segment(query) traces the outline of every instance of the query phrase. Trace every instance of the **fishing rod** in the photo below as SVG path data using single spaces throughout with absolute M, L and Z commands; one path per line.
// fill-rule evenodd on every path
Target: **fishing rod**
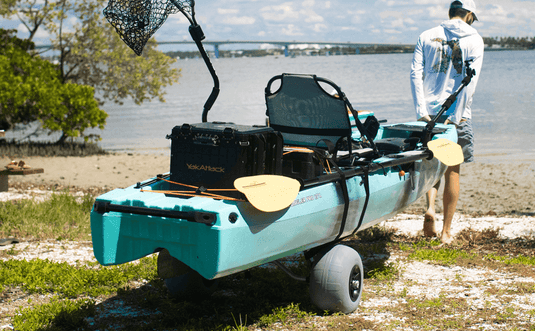
M 422 144 L 427 147 L 427 144 L 431 139 L 432 132 L 438 120 L 443 114 L 444 112 L 448 110 L 451 106 L 457 99 L 458 94 L 467 86 L 469 85 L 472 79 L 476 74 L 476 71 L 470 67 L 470 63 L 474 60 L 465 60 L 466 71 L 466 75 L 463 79 L 460 86 L 443 104 L 440 111 L 438 112 L 432 120 L 428 122 L 423 131 L 423 137 Z

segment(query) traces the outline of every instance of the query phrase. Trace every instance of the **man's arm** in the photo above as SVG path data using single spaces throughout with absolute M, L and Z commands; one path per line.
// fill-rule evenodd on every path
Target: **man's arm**
M 422 38 L 420 37 L 414 51 L 412 63 L 411 68 L 411 72 L 410 77 L 412 94 L 417 118 L 419 120 L 425 120 L 425 118 L 430 118 L 427 108 L 425 99 L 423 79 L 424 81 L 424 75 L 425 61 L 423 45 Z

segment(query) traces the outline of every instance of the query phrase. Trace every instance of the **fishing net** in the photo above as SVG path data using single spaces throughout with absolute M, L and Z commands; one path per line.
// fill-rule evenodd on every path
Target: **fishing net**
M 174 14 L 180 11 L 190 20 L 190 16 L 194 16 L 193 8 L 195 0 L 110 0 L 103 12 L 108 21 L 114 26 L 120 37 L 137 55 L 141 55 L 144 46 L 151 37 L 161 26 L 170 14 Z

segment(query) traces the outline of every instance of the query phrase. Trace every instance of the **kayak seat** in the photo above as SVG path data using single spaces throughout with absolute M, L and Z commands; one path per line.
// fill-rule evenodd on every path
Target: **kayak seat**
M 340 88 L 332 81 L 312 75 L 294 74 L 285 73 L 274 77 L 268 82 L 265 92 L 267 110 L 266 111 L 270 126 L 282 134 L 285 145 L 329 148 L 329 142 L 335 146 L 342 145 L 341 140 L 351 141 L 351 126 L 348 114 L 348 102 Z M 325 88 L 334 91 L 331 93 L 327 92 Z M 352 146 L 345 142 L 344 146 Z

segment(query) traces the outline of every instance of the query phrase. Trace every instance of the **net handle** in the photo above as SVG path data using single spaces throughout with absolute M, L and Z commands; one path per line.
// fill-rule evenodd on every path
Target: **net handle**
M 196 45 L 212 77 L 214 84 L 212 91 L 204 105 L 202 116 L 202 122 L 207 122 L 207 115 L 209 111 L 212 107 L 216 100 L 219 94 L 220 89 L 219 86 L 219 80 L 214 68 L 203 46 L 202 42 L 205 38 L 205 36 L 200 25 L 196 22 L 195 17 L 195 11 L 194 7 L 195 5 L 195 0 L 190 0 L 191 16 L 187 13 L 183 6 L 178 3 L 177 0 L 170 0 L 186 17 L 190 23 L 189 31 L 192 38 Z
M 175 0 L 170 0 L 180 12 L 182 12 L 186 18 L 187 18 L 191 25 L 196 26 L 194 25 L 198 25 L 195 18 L 195 9 L 194 11 L 195 2 L 194 0 L 190 0 L 191 6 L 190 4 L 191 12 L 191 16 L 189 15 L 188 14 L 182 5 Z

